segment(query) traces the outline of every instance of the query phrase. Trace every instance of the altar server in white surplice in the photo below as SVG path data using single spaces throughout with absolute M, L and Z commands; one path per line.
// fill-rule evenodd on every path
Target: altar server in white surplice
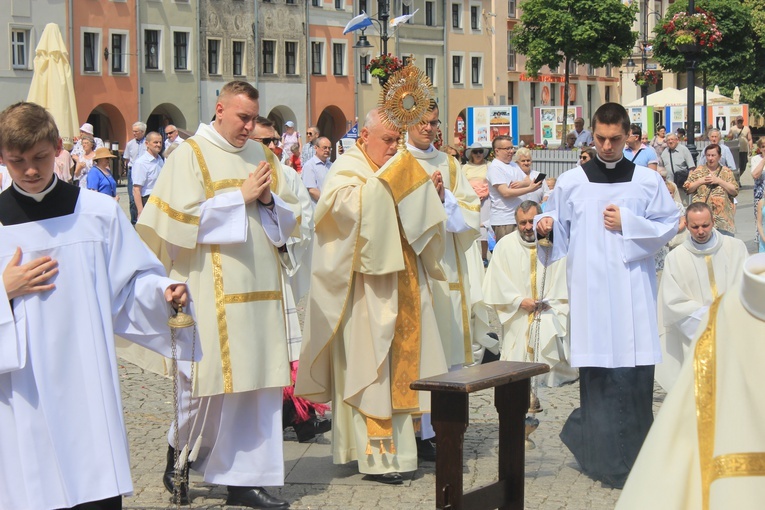
M 483 283 L 484 301 L 496 309 L 502 328 L 500 348 L 501 360 L 516 361 L 535 361 L 549 364 L 551 369 L 546 381 L 547 386 L 556 386 L 573 381 L 579 376 L 577 370 L 570 367 L 568 360 L 570 348 L 568 338 L 568 291 L 566 285 L 565 258 L 554 261 L 545 268 L 545 258 L 549 256 L 552 247 L 537 247 L 533 222 L 535 215 L 541 214 L 541 207 L 534 201 L 523 201 L 515 211 L 517 230 L 501 239 L 496 246 Z
M 553 233 L 551 262 L 566 255 L 570 310 L 571 366 L 580 368 L 580 406 L 569 416 L 560 437 L 574 455 L 583 471 L 591 477 L 614 487 L 622 487 L 653 420 L 652 412 L 654 367 L 661 359 L 657 322 L 655 255 L 678 231 L 679 212 L 660 175 L 646 167 L 637 166 L 624 157 L 622 151 L 630 131 L 630 120 L 625 108 L 615 103 L 606 103 L 596 110 L 592 121 L 597 157 L 560 175 L 545 212 L 538 218 L 537 231 L 542 236 Z
M 62 145 L 53 117 L 34 103 L 16 103 L 0 114 L 0 156 L 13 178 L 13 186 L 0 194 L 0 266 L 3 270 L 0 307 L 0 508 L 41 510 L 80 507 L 97 510 L 122 509 L 122 495 L 132 494 L 127 436 L 123 419 L 114 341 L 114 333 L 170 357 L 171 337 L 167 321 L 173 310 L 168 302 L 187 304 L 186 286 L 167 278 L 162 264 L 144 245 L 113 198 L 63 183 L 54 174 L 55 158 Z M 178 358 L 191 360 L 192 329 L 180 331 L 176 344 Z
M 765 402 L 762 396 L 762 369 L 765 349 L 765 253 L 750 256 L 744 263 L 742 278 L 710 305 L 675 385 L 665 399 L 616 506 L 616 510 L 729 510 L 761 510 L 765 499 Z
M 285 330 L 285 314 L 281 267 L 293 264 L 288 238 L 299 237 L 300 204 L 288 187 L 275 156 L 260 143 L 249 139 L 259 111 L 258 91 L 246 82 L 234 81 L 224 85 L 218 98 L 214 122 L 200 125 L 195 135 L 179 145 L 167 162 L 136 227 L 149 246 L 172 262 L 171 274 L 188 281 L 197 302 L 198 327 L 205 355 L 195 367 L 193 387 L 181 388 L 192 392 L 191 409 L 199 412 L 182 424 L 181 438 L 190 438 L 192 468 L 203 474 L 205 482 L 229 486 L 227 504 L 272 508 L 288 508 L 288 503 L 267 493 L 262 487 L 284 485 L 281 411 L 283 387 L 290 385 L 289 353 Z M 173 486 L 170 448 L 164 482 L 169 491 Z
M 673 386 L 684 360 L 688 355 L 691 343 L 695 336 L 700 322 L 713 300 L 728 290 L 740 279 L 744 261 L 748 255 L 745 244 L 738 239 L 720 234 L 714 227 L 713 213 L 710 207 L 701 201 L 689 205 L 685 215 L 690 237 L 667 255 L 658 298 L 659 329 L 664 351 L 662 363 L 656 366 L 656 380 L 667 392 Z

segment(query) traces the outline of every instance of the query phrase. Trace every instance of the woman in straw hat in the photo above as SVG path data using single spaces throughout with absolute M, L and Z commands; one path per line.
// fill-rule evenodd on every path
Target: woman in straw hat
M 107 148 L 103 147 L 97 149 L 93 157 L 94 166 L 87 175 L 87 188 L 98 192 L 106 194 L 119 201 L 116 191 L 116 182 L 112 175 L 110 167 L 110 160 L 116 157 Z

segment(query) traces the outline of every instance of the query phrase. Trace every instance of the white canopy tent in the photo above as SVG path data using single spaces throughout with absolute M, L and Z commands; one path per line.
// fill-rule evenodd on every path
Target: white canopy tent
M 668 87 L 647 96 L 647 105 L 656 107 L 675 106 L 687 105 L 687 89 L 677 89 Z M 733 99 L 717 93 L 707 90 L 707 105 L 732 104 L 738 104 Z M 703 104 L 703 89 L 699 87 L 695 87 L 695 105 Z M 641 98 L 623 106 L 627 107 L 636 107 L 643 106 L 643 99 Z

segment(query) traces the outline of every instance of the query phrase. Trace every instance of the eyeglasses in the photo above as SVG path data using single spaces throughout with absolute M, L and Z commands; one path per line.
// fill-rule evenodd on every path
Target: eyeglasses
M 271 144 L 272 142 L 275 146 L 279 146 L 280 142 L 280 138 L 253 138 L 253 140 L 258 141 L 262 143 L 267 146 Z
M 429 125 L 431 128 L 436 129 L 441 125 L 441 121 L 439 120 L 433 120 L 435 121 L 425 122 L 421 122 L 421 124 L 422 126 Z
M 166 131 L 165 134 L 169 136 L 170 135 L 171 135 L 177 132 L 177 130 L 174 130 L 170 131 Z
M 498 147 L 493 150 L 497 151 L 509 151 L 514 150 L 514 147 L 510 146 L 511 147 Z
M 306 134 L 308 135 L 306 136 L 314 136 L 314 133 L 310 131 L 309 130 Z

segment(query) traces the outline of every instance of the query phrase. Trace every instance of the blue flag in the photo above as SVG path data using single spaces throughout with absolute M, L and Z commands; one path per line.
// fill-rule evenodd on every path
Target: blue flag
M 362 12 L 361 14 L 351 19 L 344 29 L 343 34 L 344 35 L 350 32 L 366 28 L 372 26 L 372 22 L 369 17 L 366 13 Z

